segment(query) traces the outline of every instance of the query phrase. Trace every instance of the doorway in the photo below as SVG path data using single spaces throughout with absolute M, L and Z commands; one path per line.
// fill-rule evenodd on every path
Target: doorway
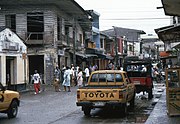
M 15 70 L 17 70 L 17 68 L 15 66 L 15 57 L 13 57 L 7 56 L 6 59 L 6 85 L 8 89 L 16 90 L 15 81 Z
M 29 57 L 28 55 L 29 63 L 29 83 L 32 83 L 32 79 L 31 81 L 32 77 L 33 73 L 34 75 L 35 70 L 37 70 L 41 77 L 42 81 L 43 84 L 44 80 L 44 55 L 30 55 Z

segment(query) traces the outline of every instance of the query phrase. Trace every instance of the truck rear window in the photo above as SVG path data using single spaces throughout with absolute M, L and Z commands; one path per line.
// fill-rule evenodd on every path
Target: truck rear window
M 116 72 L 116 74 L 112 73 L 96 73 L 98 74 L 93 74 L 90 80 L 90 82 L 123 82 L 123 79 L 121 74 L 117 74 Z

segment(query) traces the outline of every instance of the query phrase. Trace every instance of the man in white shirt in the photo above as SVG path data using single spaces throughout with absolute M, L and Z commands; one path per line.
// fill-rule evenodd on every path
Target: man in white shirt
M 41 80 L 40 76 L 37 71 L 38 70 L 35 70 L 35 74 L 33 76 L 34 85 L 35 93 L 34 94 L 40 93 L 40 84 Z
M 87 65 L 84 71 L 86 75 L 86 84 L 88 81 L 88 77 L 89 79 L 90 74 L 88 66 Z
M 147 70 L 146 66 L 142 65 L 143 69 L 142 67 L 142 72 L 146 72 Z

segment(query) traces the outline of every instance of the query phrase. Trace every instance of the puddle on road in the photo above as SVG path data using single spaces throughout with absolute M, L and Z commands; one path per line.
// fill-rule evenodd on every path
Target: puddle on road
M 89 118 L 98 119 L 112 119 L 124 121 L 127 123 L 145 123 L 149 116 L 152 111 L 153 110 L 156 103 L 152 104 L 154 100 L 155 99 L 150 100 L 146 99 L 146 96 L 142 96 L 142 98 L 140 94 L 137 98 L 136 96 L 136 100 L 134 109 L 129 109 L 128 111 L 128 115 L 124 117 L 124 115 L 121 115 L 121 113 L 119 111 L 111 109 L 106 110 L 102 109 L 96 110 L 98 109 L 94 110 L 93 110 L 91 115 L 93 115 Z
M 137 117 L 139 116 L 136 117 L 135 122 L 136 123 L 145 123 L 148 117 L 149 116 L 142 115 L 141 116 Z

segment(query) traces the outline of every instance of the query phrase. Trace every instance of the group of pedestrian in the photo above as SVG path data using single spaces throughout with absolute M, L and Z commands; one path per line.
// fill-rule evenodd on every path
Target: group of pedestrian
M 78 66 L 74 67 L 73 63 L 72 65 L 71 63 L 71 67 L 62 65 L 62 69 L 61 70 L 57 64 L 54 70 L 54 76 L 53 85 L 56 92 L 60 92 L 61 91 L 60 86 L 61 83 L 63 87 L 63 89 L 64 91 L 71 92 L 71 86 L 76 86 L 80 87 L 85 86 L 88 81 L 89 75 L 90 77 L 91 70 L 89 66 L 87 65 L 84 70 Z M 34 86 L 35 94 L 37 94 L 41 92 L 40 87 L 40 83 L 41 85 L 42 81 L 38 72 L 35 69 L 35 72 L 32 78 L 33 82 L 34 82 Z M 92 68 L 95 70 L 98 68 L 95 64 Z

